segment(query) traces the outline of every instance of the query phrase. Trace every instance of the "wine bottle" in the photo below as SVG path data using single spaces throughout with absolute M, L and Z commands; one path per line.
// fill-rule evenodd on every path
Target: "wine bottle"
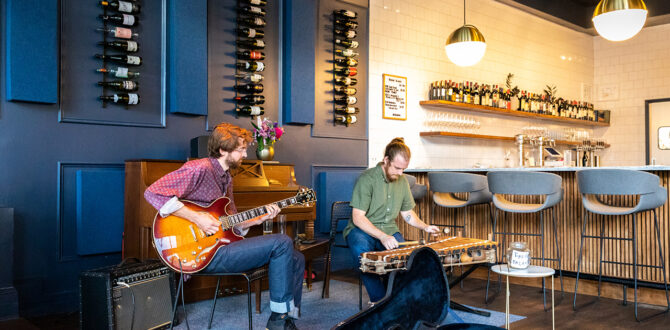
M 338 28 L 334 29 L 334 33 L 339 36 L 341 36 L 348 39 L 352 39 L 356 37 L 357 34 L 355 30 L 347 29 L 336 29 Z
M 347 10 L 338 10 L 333 12 L 336 17 L 341 17 L 345 19 L 356 19 L 357 17 L 357 13 L 353 11 Z
M 265 20 L 259 17 L 239 17 L 238 19 L 238 23 L 246 26 L 253 27 L 264 27 L 266 24 Z
M 139 77 L 140 73 L 138 72 L 129 71 L 128 68 L 122 67 L 118 67 L 115 69 L 110 69 L 102 68 L 95 70 L 98 72 L 105 74 L 110 74 L 116 76 L 114 77 L 123 78 L 135 78 Z
M 267 5 L 267 1 L 265 0 L 240 0 L 240 2 L 242 2 L 246 4 L 258 6 L 263 6 Z
M 138 43 L 134 41 L 128 40 L 114 40 L 116 41 L 100 42 L 97 44 L 106 47 L 116 49 L 129 52 L 137 52 L 138 50 Z
M 354 96 L 345 96 L 341 97 L 336 97 L 334 101 L 336 103 L 334 104 L 343 105 L 352 105 L 357 103 L 357 98 Z
M 243 27 L 237 29 L 237 35 L 241 37 L 252 38 L 263 38 L 265 33 L 261 30 L 255 29 L 253 28 Z
M 141 57 L 137 56 L 127 55 L 106 55 L 96 54 L 95 57 L 106 61 L 110 61 L 122 63 L 132 65 L 138 66 L 141 65 L 141 61 L 142 61 Z
M 245 6 L 243 7 L 238 7 L 238 12 L 243 14 L 255 16 L 259 16 L 261 17 L 266 15 L 266 13 L 261 7 L 253 6 Z
M 251 50 L 246 50 L 242 51 L 238 51 L 236 54 L 238 59 L 245 60 L 261 60 L 265 59 L 265 55 L 263 52 Z
M 262 95 L 248 95 L 244 96 L 239 96 L 234 98 L 237 103 L 249 105 L 257 105 L 264 104 L 265 102 L 265 97 Z
M 102 81 L 98 82 L 98 86 L 109 87 L 117 90 L 126 91 L 134 91 L 138 89 L 138 85 L 135 81 L 127 80 L 121 80 L 117 81 Z
M 347 126 L 350 124 L 356 123 L 357 119 L 358 118 L 354 115 L 346 114 L 348 115 L 335 115 L 334 121 L 337 123 L 343 124 Z
M 353 86 L 357 84 L 357 80 L 356 78 L 344 77 L 337 77 L 335 78 L 335 82 L 338 86 L 339 85 Z
M 263 85 L 261 84 L 246 84 L 242 85 L 238 85 L 234 86 L 234 88 L 237 92 L 242 93 L 262 93 L 264 89 Z
M 113 37 L 117 38 L 128 39 L 137 38 L 138 34 L 137 33 L 133 33 L 131 29 L 127 28 L 119 27 L 107 28 L 101 27 L 97 29 L 97 30 L 108 34 Z
M 238 115 L 243 115 L 252 116 L 263 115 L 264 113 L 264 108 L 259 106 L 251 105 L 253 106 L 246 106 L 238 108 L 236 108 L 236 111 Z
M 357 73 L 357 68 L 353 67 L 345 67 L 347 68 L 338 69 L 334 69 L 334 73 L 337 75 L 342 76 L 355 76 Z
M 106 101 L 110 101 L 116 103 L 130 105 L 135 105 L 140 103 L 140 98 L 138 94 L 134 93 L 119 93 L 109 96 L 100 96 L 100 99 Z
M 128 26 L 134 26 L 136 22 L 136 19 L 134 15 L 126 14 L 116 14 L 112 15 L 99 15 L 98 17 L 104 21 L 106 22 L 110 22 L 116 24 L 120 24 Z
M 334 40 L 335 44 L 345 47 L 354 49 L 359 47 L 359 42 L 354 40 L 341 39 L 337 38 Z
M 341 29 L 356 29 L 358 25 L 358 23 L 354 21 L 343 19 L 335 19 L 334 22 L 335 27 Z
M 359 109 L 358 107 L 348 106 L 335 106 L 335 112 L 341 114 L 355 114 L 359 113 Z
M 346 57 L 353 57 L 358 55 L 360 55 L 352 50 L 354 49 L 337 49 L 334 51 L 335 55 Z
M 262 62 L 246 61 L 242 62 L 239 62 L 235 65 L 237 65 L 237 69 L 244 71 L 253 72 L 262 72 L 264 69 L 264 63 Z
M 112 9 L 120 12 L 133 13 L 139 13 L 141 8 L 140 5 L 133 2 L 127 1 L 100 1 L 101 6 L 108 7 Z
M 263 40 L 255 39 L 251 39 L 253 40 L 238 40 L 237 43 L 239 47 L 249 49 L 255 50 L 257 49 L 261 49 L 265 48 L 265 44 Z
M 340 94 L 351 95 L 355 95 L 357 91 L 355 88 L 351 87 L 339 86 L 335 86 L 335 92 Z
M 347 66 L 354 67 L 358 65 L 358 61 L 356 59 L 350 58 L 344 58 L 340 59 L 337 59 L 333 62 L 335 62 L 335 64 L 342 66 Z
M 236 78 L 241 80 L 248 81 L 252 83 L 257 83 L 261 82 L 264 78 L 261 74 L 253 73 L 245 73 L 243 74 L 236 74 Z

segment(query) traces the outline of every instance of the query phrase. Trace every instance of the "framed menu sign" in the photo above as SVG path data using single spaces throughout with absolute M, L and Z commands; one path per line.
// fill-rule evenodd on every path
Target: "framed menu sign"
M 382 102 L 383 108 L 383 119 L 407 120 L 407 78 L 388 74 L 383 74 L 383 98 Z

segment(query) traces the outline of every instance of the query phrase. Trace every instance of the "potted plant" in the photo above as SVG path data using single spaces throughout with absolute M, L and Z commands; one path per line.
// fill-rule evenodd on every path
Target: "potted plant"
M 280 139 L 284 133 L 284 129 L 279 126 L 278 122 L 274 122 L 266 118 L 264 120 L 258 115 L 256 123 L 252 122 L 253 130 L 253 137 L 255 140 L 257 145 L 256 152 L 257 159 L 265 161 L 269 161 L 273 160 L 274 154 L 274 143 L 280 140 Z
M 520 110 L 519 108 L 520 104 L 519 100 L 518 95 L 520 91 L 517 86 L 512 87 L 512 80 L 515 76 L 511 73 L 508 73 L 506 80 L 506 87 L 510 94 L 511 110 Z

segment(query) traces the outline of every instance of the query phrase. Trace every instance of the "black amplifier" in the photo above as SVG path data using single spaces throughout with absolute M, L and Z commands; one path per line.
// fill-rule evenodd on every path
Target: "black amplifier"
M 173 272 L 159 261 L 155 260 L 127 264 L 123 262 L 117 266 L 111 266 L 87 271 L 80 273 L 80 325 L 82 330 L 91 329 L 157 329 L 170 327 L 172 307 L 176 292 Z

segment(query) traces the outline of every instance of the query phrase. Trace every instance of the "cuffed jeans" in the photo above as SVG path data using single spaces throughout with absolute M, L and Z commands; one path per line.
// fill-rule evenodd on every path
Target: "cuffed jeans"
M 209 265 L 204 269 L 203 273 L 232 272 L 243 272 L 269 264 L 270 307 L 273 312 L 282 313 L 287 313 L 295 306 L 300 306 L 305 265 L 304 256 L 293 248 L 293 242 L 287 235 L 281 234 L 266 235 L 253 237 L 232 243 L 219 249 Z
M 387 249 L 382 245 L 381 241 L 369 235 L 357 227 L 350 231 L 346 238 L 349 248 L 355 263 L 360 264 L 360 257 L 362 253 L 373 251 L 383 251 Z M 386 290 L 386 278 L 375 274 L 365 273 L 361 273 L 361 279 L 368 293 L 371 302 L 376 302 L 385 296 Z M 404 242 L 404 239 L 400 233 L 396 231 L 393 235 L 398 242 Z

